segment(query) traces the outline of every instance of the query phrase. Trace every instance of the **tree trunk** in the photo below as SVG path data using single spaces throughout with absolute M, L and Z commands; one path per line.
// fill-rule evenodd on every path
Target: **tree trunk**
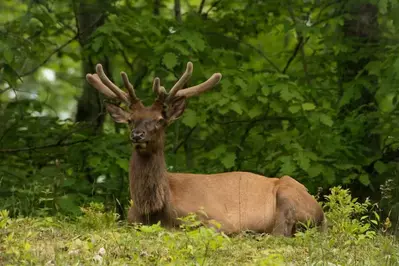
M 377 45 L 372 46 L 371 44 L 377 44 L 379 37 L 379 30 L 377 18 L 378 10 L 376 6 L 368 3 L 366 4 L 356 4 L 349 6 L 351 18 L 345 19 L 343 29 L 344 37 L 344 41 L 348 46 L 352 48 L 349 52 L 344 52 L 340 54 L 340 58 L 338 61 L 338 68 L 340 76 L 340 84 L 351 81 L 352 81 L 374 57 L 373 47 Z M 347 105 L 345 111 L 352 111 L 360 106 L 374 101 L 374 94 L 373 92 L 375 88 L 371 88 L 363 86 L 361 90 L 361 97 Z M 368 51 L 368 54 L 360 56 L 359 51 Z M 364 72 L 362 76 L 366 77 L 368 73 Z
M 154 0 L 153 14 L 156 16 L 159 16 L 160 14 L 160 12 L 161 0 Z
M 343 84 L 353 81 L 360 72 L 362 78 L 368 79 L 370 86 L 358 84 L 355 88 L 350 88 L 359 92 L 354 92 L 354 95 L 360 92 L 360 96 L 354 99 L 349 103 L 342 107 L 339 114 L 343 117 L 352 112 L 356 112 L 360 106 L 368 106 L 362 109 L 362 112 L 374 112 L 376 107 L 370 107 L 369 104 L 375 102 L 375 95 L 377 80 L 373 77 L 369 77 L 367 71 L 364 71 L 364 67 L 371 61 L 374 60 L 375 52 L 379 38 L 378 15 L 378 8 L 374 5 L 367 3 L 360 4 L 356 3 L 348 6 L 351 17 L 345 20 L 343 28 L 344 42 L 350 48 L 348 52 L 344 52 L 339 55 L 338 64 L 338 72 L 340 76 L 341 90 L 341 96 L 345 93 Z M 361 199 L 376 194 L 375 188 L 379 187 L 380 180 L 372 179 L 370 186 L 365 189 L 363 185 L 358 181 L 354 182 L 350 187 L 355 196 Z M 379 150 L 379 139 L 378 135 L 373 135 L 369 134 L 364 137 L 364 144 L 369 147 L 371 151 L 371 155 L 375 155 L 375 152 Z M 371 122 L 370 125 L 364 125 L 364 128 L 370 132 L 373 126 Z M 365 171 L 371 174 L 374 171 L 369 167 L 365 167 Z
M 92 41 L 90 38 L 97 28 L 104 24 L 105 18 L 105 3 L 94 1 L 89 2 L 82 0 L 75 9 L 75 13 L 78 29 L 80 34 L 79 39 L 82 52 L 82 76 L 85 77 L 87 73 L 93 73 L 95 70 L 95 64 L 100 63 L 103 65 L 105 72 L 108 76 L 110 67 L 109 59 L 105 56 L 101 56 L 101 59 L 96 57 L 94 62 L 95 54 L 86 46 Z M 102 104 L 102 96 L 92 87 L 84 80 L 82 85 L 83 89 L 83 93 L 79 99 L 77 105 L 76 122 L 86 122 L 90 124 L 88 134 L 97 134 L 101 132 L 105 117 L 104 108 Z
M 181 7 L 180 0 L 175 0 L 174 3 L 174 9 L 175 17 L 178 22 L 182 22 L 181 11 Z
M 93 52 L 88 46 L 93 41 L 92 36 L 96 29 L 103 25 L 105 21 L 105 12 L 110 2 L 109 0 L 99 0 L 89 1 L 81 0 L 74 7 L 77 26 L 79 33 L 79 42 L 81 47 L 82 61 L 82 77 L 85 77 L 87 73 L 91 73 L 95 72 L 95 65 L 100 62 L 103 66 L 104 71 L 111 80 L 110 70 L 110 60 L 106 55 Z M 84 122 L 88 125 L 82 133 L 90 135 L 96 135 L 102 132 L 106 112 L 103 103 L 102 105 L 103 96 L 84 79 L 82 85 L 83 92 L 78 100 L 77 105 L 76 122 Z M 120 219 L 124 219 L 124 207 L 121 201 L 122 189 L 125 183 L 125 176 L 121 175 L 120 180 L 121 188 L 115 199 L 115 206 L 120 217 Z M 87 165 L 86 159 L 89 154 L 82 154 L 82 162 L 88 183 L 95 183 L 95 177 L 92 172 L 92 168 Z M 87 153 L 91 151 L 86 150 L 82 153 Z

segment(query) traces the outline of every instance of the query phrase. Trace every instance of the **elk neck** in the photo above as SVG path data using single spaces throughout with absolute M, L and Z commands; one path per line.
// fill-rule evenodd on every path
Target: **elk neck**
M 161 223 L 170 223 L 170 190 L 163 148 L 163 136 L 161 136 L 159 145 L 149 153 L 143 153 L 134 149 L 131 157 L 130 166 L 130 189 L 131 197 L 133 200 L 137 215 L 141 216 L 142 223 L 149 224 L 155 223 L 161 220 Z

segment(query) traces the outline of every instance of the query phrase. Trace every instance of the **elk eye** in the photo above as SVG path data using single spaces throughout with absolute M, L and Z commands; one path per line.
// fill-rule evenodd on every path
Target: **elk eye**
M 134 121 L 133 119 L 128 119 L 128 122 L 129 126 L 134 127 L 135 126 Z
M 158 118 L 157 124 L 160 125 L 164 125 L 165 121 L 165 119 L 164 118 L 160 118 L 159 120 Z

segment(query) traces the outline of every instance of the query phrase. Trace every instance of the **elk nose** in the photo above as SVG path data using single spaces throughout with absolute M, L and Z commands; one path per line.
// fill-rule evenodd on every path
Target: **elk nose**
M 140 141 L 144 139 L 145 133 L 143 130 L 139 130 L 135 129 L 131 132 L 131 140 L 135 141 L 137 141 L 135 142 Z

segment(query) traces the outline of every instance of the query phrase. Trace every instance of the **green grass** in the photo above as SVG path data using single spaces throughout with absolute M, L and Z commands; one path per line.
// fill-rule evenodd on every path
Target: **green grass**
M 354 214 L 358 214 L 367 209 L 368 205 L 353 202 L 349 204 L 345 200 L 353 201 L 347 193 L 340 194 L 343 190 L 337 190 L 335 194 L 341 205 L 334 201 L 334 192 L 329 199 L 329 204 L 335 204 L 335 208 L 327 212 L 330 222 L 329 233 L 323 234 L 314 229 L 298 234 L 293 238 L 274 237 L 267 235 L 245 233 L 232 237 L 228 237 L 211 229 L 199 226 L 192 215 L 187 217 L 185 226 L 179 230 L 166 230 L 157 225 L 149 226 L 131 226 L 115 221 L 115 214 L 104 212 L 100 204 L 92 204 L 83 210 L 84 215 L 73 221 L 62 218 L 49 217 L 43 218 L 22 218 L 14 219 L 8 218 L 6 211 L 0 212 L 0 265 L 171 265 L 399 265 L 399 244 L 393 236 L 385 236 L 372 229 L 373 220 L 364 218 L 360 219 L 351 218 Z M 362 211 L 359 206 L 365 206 Z M 346 218 L 342 213 L 347 212 Z

